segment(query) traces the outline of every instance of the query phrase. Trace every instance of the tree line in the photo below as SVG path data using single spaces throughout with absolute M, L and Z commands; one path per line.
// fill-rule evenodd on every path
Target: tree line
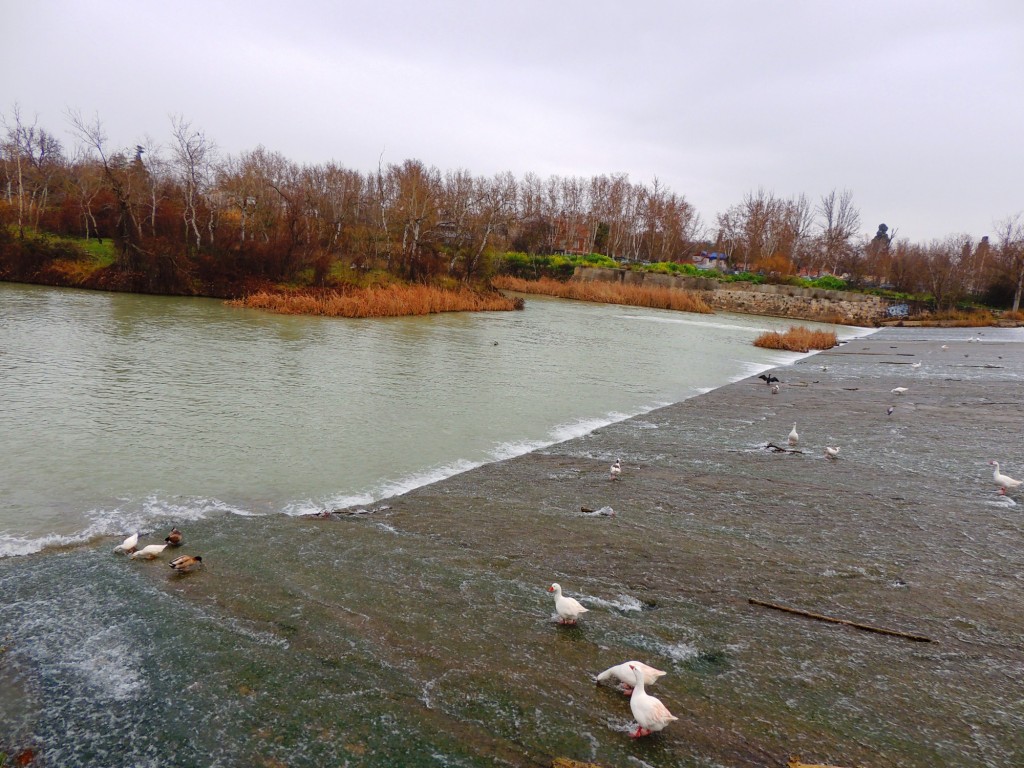
M 299 164 L 263 147 L 236 154 L 222 153 L 210 138 L 182 117 L 171 117 L 169 139 L 162 144 L 149 139 L 131 148 L 111 146 L 101 121 L 70 111 L 66 116 L 76 143 L 70 148 L 14 107 L 2 120 L 0 151 L 0 229 L 13 234 L 9 249 L 36 231 L 110 240 L 116 246 L 111 281 L 134 291 L 232 293 L 255 283 L 303 282 L 329 286 L 341 270 L 384 269 L 405 280 L 424 282 L 446 278 L 472 283 L 486 279 L 500 264 L 496 256 L 510 250 L 531 254 L 600 253 L 623 262 L 691 261 L 701 251 L 725 252 L 734 268 L 785 276 L 796 274 L 843 274 L 851 283 L 876 283 L 910 293 L 930 293 L 940 305 L 971 296 L 1019 306 L 1024 278 L 1024 223 L 1020 214 L 997 224 L 993 240 L 960 235 L 917 245 L 898 239 L 882 224 L 873 238 L 862 237 L 860 216 L 849 191 L 832 190 L 813 202 L 804 195 L 787 198 L 757 189 L 706 224 L 685 197 L 665 187 L 656 177 L 651 184 L 634 183 L 623 173 L 586 177 L 498 174 L 483 177 L 462 169 L 443 171 L 417 160 L 384 163 L 368 173 L 331 163 Z

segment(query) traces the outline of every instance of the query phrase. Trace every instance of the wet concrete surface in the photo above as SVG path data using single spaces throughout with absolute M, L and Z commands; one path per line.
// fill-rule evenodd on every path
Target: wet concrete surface
M 528 684 L 553 688 L 564 701 L 566 728 L 587 711 L 615 706 L 584 692 L 595 672 L 633 656 L 669 671 L 655 691 L 680 719 L 655 738 L 657 750 L 627 755 L 653 765 L 780 765 L 797 753 L 807 761 L 860 766 L 1007 765 L 1024 764 L 1024 498 L 998 496 L 989 459 L 1000 460 L 1003 471 L 1024 479 L 1024 337 L 1016 330 L 888 329 L 774 371 L 782 382 L 778 395 L 755 377 L 516 459 L 488 465 L 388 501 L 378 518 L 403 533 L 424 537 L 473 561 L 492 578 L 522 586 L 531 602 L 513 607 L 480 604 L 480 612 L 513 612 L 502 620 L 523 623 L 551 611 L 543 588 L 555 580 L 591 609 L 574 631 L 545 625 L 538 632 L 562 636 L 558 660 L 547 658 Z M 538 665 L 535 651 L 500 643 L 501 629 L 479 639 L 478 657 L 502 674 L 519 665 Z M 770 610 L 748 602 L 752 598 L 931 638 L 924 644 Z M 569 757 L 622 765 L 623 754 L 597 747 Z M 796 454 L 768 451 L 767 443 L 783 446 L 794 422 L 800 435 Z M 608 467 L 618 457 L 624 464 L 621 480 L 610 481 Z M 825 445 L 840 447 L 837 461 L 824 457 Z M 615 510 L 615 517 L 584 513 L 604 507 Z

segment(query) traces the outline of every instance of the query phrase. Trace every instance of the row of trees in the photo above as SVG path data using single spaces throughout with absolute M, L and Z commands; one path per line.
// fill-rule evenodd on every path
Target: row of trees
M 805 196 L 782 198 L 760 189 L 716 217 L 716 226 L 707 227 L 689 202 L 660 183 L 636 184 L 624 174 L 576 177 L 499 174 L 485 178 L 463 170 L 442 172 L 417 160 L 380 164 L 375 171 L 363 172 L 332 164 L 300 165 L 262 147 L 236 155 L 222 154 L 206 135 L 179 116 L 171 119 L 169 141 L 162 145 L 148 139 L 131 149 L 111 147 L 100 120 L 67 114 L 77 144 L 68 151 L 52 133 L 24 119 L 17 106 L 4 120 L 0 155 L 0 217 L 22 237 L 33 230 L 113 239 L 117 254 L 114 267 L 141 290 L 181 291 L 199 282 L 207 286 L 239 284 L 249 278 L 287 282 L 306 272 L 316 284 L 325 284 L 336 265 L 384 268 L 408 280 L 429 280 L 441 274 L 472 282 L 490 273 L 492 254 L 510 249 L 530 253 L 601 253 L 625 261 L 689 261 L 701 250 L 725 251 L 733 267 L 779 274 L 845 274 L 854 281 L 884 283 L 909 292 L 930 292 L 942 303 L 969 295 L 1013 296 L 1016 308 L 1024 279 L 1024 230 L 1019 216 L 999 224 L 993 242 L 958 236 L 920 246 L 897 240 L 883 225 L 872 239 L 861 237 L 861 219 L 850 192 L 832 190 L 813 203 Z

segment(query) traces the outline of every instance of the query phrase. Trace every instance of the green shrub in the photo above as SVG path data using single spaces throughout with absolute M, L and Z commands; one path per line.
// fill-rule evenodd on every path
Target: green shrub
M 813 280 L 806 281 L 809 287 L 841 291 L 846 290 L 847 286 L 846 282 L 840 278 L 830 275 L 825 275 Z

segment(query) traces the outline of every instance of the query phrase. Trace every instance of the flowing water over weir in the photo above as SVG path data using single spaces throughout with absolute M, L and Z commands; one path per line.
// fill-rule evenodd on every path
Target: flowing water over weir
M 1022 507 L 993 493 L 990 457 L 1018 476 L 1024 358 L 1021 332 L 988 330 L 979 344 L 960 331 L 886 331 L 818 356 L 774 355 L 748 347 L 756 328 L 788 324 L 759 318 L 703 317 L 541 300 L 523 314 L 373 324 L 235 314 L 213 303 L 1 287 L 4 546 L 39 552 L 0 558 L 0 749 L 34 749 L 49 766 L 432 766 L 549 765 L 556 755 L 612 766 L 781 766 L 794 753 L 811 762 L 869 766 L 1007 766 L 1023 762 Z M 661 734 L 633 743 L 628 700 L 592 679 L 597 672 L 633 657 L 669 672 L 652 689 L 680 719 Z M 133 562 L 110 551 L 137 524 L 146 543 L 161 540 L 173 523 L 185 530 L 183 552 L 203 555 L 206 569 L 179 577 L 160 560 Z M 753 597 L 932 637 L 933 644 L 868 633 L 751 606 Z M 546 587 L 554 580 L 589 608 L 577 627 L 558 627 Z M 752 378 L 661 408 L 773 364 L 784 385 L 779 396 Z M 37 302 L 61 305 L 83 301 L 88 309 L 56 327 Z M 772 454 L 764 443 L 781 443 L 796 420 L 805 454 Z M 366 387 L 389 390 L 384 403 L 349 388 L 356 369 L 371 371 Z M 619 457 L 625 466 L 621 481 L 609 481 L 608 465 Z M 839 462 L 820 455 L 824 444 L 842 445 Z M 344 506 L 347 512 L 317 518 L 303 514 Z M 14 445 L 33 457 L 8 461 Z M 30 385 L 46 408 L 27 403 Z M 615 517 L 585 513 L 608 506 Z

